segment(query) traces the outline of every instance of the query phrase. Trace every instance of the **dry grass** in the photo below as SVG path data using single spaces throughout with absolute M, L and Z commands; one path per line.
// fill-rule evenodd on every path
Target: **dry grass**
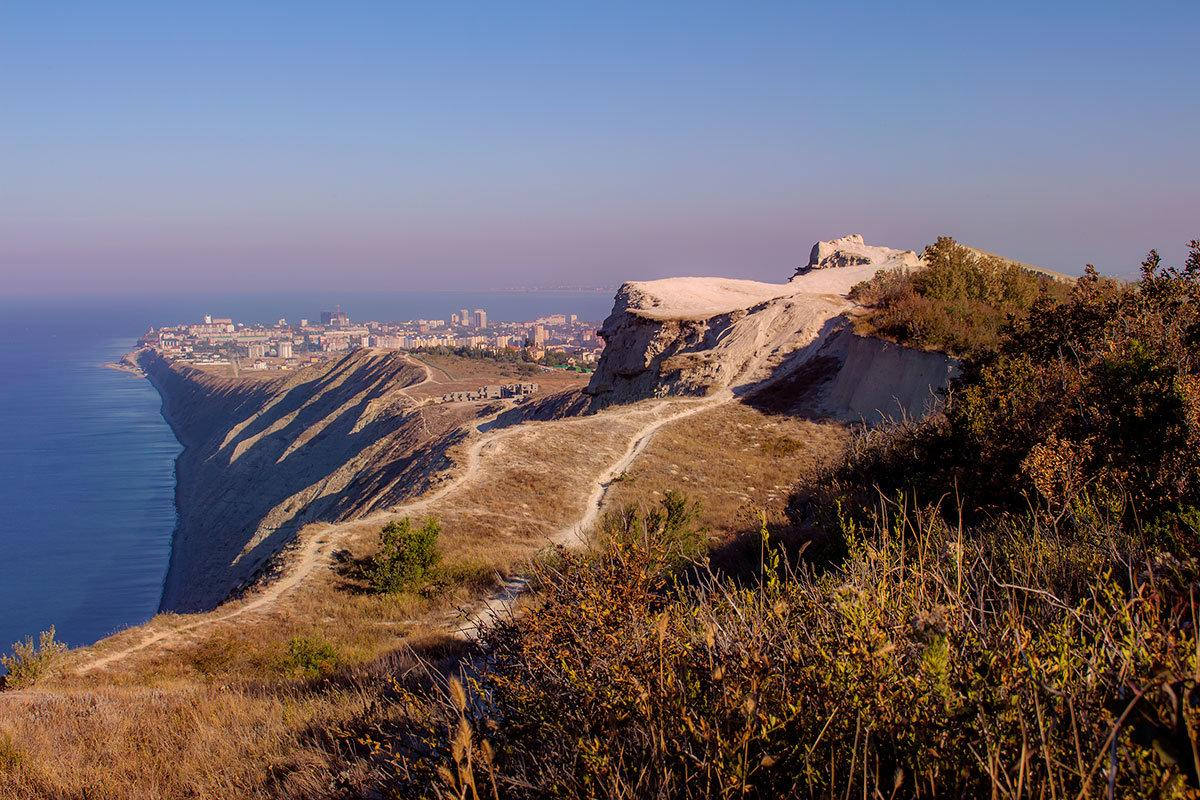
M 723 404 L 664 427 L 629 471 L 612 486 L 605 501 L 605 509 L 618 509 L 629 503 L 650 509 L 668 488 L 678 488 L 701 502 L 701 523 L 720 539 L 758 528 L 759 513 L 765 511 L 772 522 L 782 521 L 788 496 L 797 484 L 841 458 L 849 437 L 844 426 L 763 413 L 740 402 Z
M 198 684 L 169 690 L 114 688 L 66 692 L 23 692 L 0 696 L 0 796 L 18 798 L 74 797 L 113 798 L 315 797 L 325 795 L 339 781 L 350 787 L 363 782 L 366 768 L 350 769 L 344 744 L 334 735 L 368 707 L 373 693 L 363 687 L 326 685 L 311 691 L 297 685 L 273 691 Z
M 677 409 L 651 402 L 596 416 L 524 424 L 500 430 L 480 454 L 478 471 L 414 516 L 434 515 L 442 522 L 441 563 L 425 587 L 391 596 L 370 593 L 351 565 L 375 550 L 380 521 L 349 523 L 339 528 L 344 553 L 332 568 L 319 568 L 274 605 L 225 620 L 216 619 L 253 600 L 253 595 L 205 615 L 166 615 L 98 644 L 95 655 L 117 651 L 156 633 L 189 628 L 86 675 L 71 672 L 91 653 L 68 653 L 61 671 L 29 693 L 0 695 L 0 743 L 0 770 L 0 792 L 23 796 L 164 797 L 323 796 L 351 761 L 349 784 L 363 780 L 362 766 L 345 751 L 354 738 L 336 736 L 380 687 L 346 689 L 382 673 L 377 666 L 411 650 L 436 657 L 462 646 L 451 636 L 464 610 L 493 589 L 496 576 L 524 570 L 530 558 L 582 513 L 595 479 L 622 456 L 639 429 Z M 330 681 L 314 688 L 295 678 L 295 665 L 288 661 L 288 642 L 301 635 L 329 642 L 340 666 Z M 302 536 L 325 536 L 331 526 L 311 525 Z M 466 441 L 454 447 L 450 456 L 463 460 Z
M 409 392 L 414 399 L 438 398 L 447 393 L 461 391 L 473 391 L 484 385 L 524 382 L 537 382 L 540 386 L 539 397 L 586 385 L 589 376 L 561 370 L 550 370 L 526 364 L 519 364 L 493 359 L 414 353 L 408 356 L 423 363 L 431 369 L 431 381 Z

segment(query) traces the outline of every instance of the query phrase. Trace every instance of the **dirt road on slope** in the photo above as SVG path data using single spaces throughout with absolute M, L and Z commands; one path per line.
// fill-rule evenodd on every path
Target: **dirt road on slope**
M 99 654 L 76 669 L 77 674 L 86 674 L 105 667 L 133 654 L 157 645 L 170 645 L 205 627 L 269 609 L 316 570 L 332 564 L 332 555 L 347 532 L 374 523 L 383 523 L 400 515 L 417 514 L 441 500 L 461 486 L 477 478 L 481 468 L 481 456 L 506 438 L 524 431 L 523 425 L 516 425 L 480 434 L 479 429 L 486 426 L 494 416 L 475 422 L 471 429 L 475 437 L 465 449 L 459 471 L 441 486 L 410 502 L 335 525 L 304 538 L 289 556 L 285 573 L 252 596 L 226 609 L 210 612 L 197 619 L 177 626 L 148 631 L 140 638 L 112 652 Z M 685 409 L 653 420 L 633 433 L 628 446 L 620 458 L 596 477 L 581 516 L 550 537 L 553 543 L 568 542 L 573 535 L 579 535 L 595 522 L 608 487 L 639 455 L 656 432 L 665 425 L 729 399 L 729 392 L 707 398 L 663 401 L 662 406 L 685 404 Z M 611 412 L 614 417 L 624 417 L 638 411 Z M 433 377 L 427 372 L 427 380 Z
M 150 632 L 132 644 L 95 658 L 77 668 L 77 674 L 86 674 L 154 645 L 173 642 L 194 631 L 254 612 L 268 609 L 290 590 L 299 584 L 318 567 L 329 564 L 334 550 L 344 530 L 376 522 L 383 523 L 401 514 L 417 513 L 447 495 L 463 482 L 478 474 L 480 453 L 519 428 L 515 427 L 482 436 L 471 443 L 465 453 L 464 464 L 458 475 L 431 492 L 408 503 L 338 524 L 305 538 L 291 557 L 285 574 L 245 601 L 228 610 L 209 612 L 200 619 L 178 626 Z M 476 423 L 475 428 L 490 421 L 490 417 Z

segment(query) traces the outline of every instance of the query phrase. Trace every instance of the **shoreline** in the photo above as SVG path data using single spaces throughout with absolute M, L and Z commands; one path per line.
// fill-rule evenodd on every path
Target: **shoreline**
M 123 367 L 115 365 L 110 367 L 136 375 L 148 381 L 158 394 L 160 399 L 160 414 L 182 449 L 173 461 L 172 474 L 173 485 L 172 504 L 174 508 L 174 518 L 167 558 L 167 566 L 160 581 L 159 596 L 156 606 L 156 613 L 163 613 L 163 603 L 168 579 L 176 553 L 176 546 L 181 526 L 182 516 L 180 505 L 180 463 L 188 450 L 188 445 L 183 441 L 178 423 L 173 418 L 168 409 L 167 395 L 159 382 L 155 380 L 154 374 L 141 363 L 143 357 L 148 354 L 149 349 L 143 348 L 124 355 L 119 363 L 128 365 Z

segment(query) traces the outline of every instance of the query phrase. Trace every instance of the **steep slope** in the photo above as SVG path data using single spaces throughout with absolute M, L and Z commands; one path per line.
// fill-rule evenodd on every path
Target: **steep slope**
M 708 395 L 726 388 L 747 395 L 768 382 L 777 383 L 796 373 L 792 390 L 810 396 L 849 364 L 850 370 L 812 409 L 841 418 L 863 416 L 878 420 L 883 414 L 874 413 L 873 404 L 896 411 L 889 394 L 904 398 L 899 404 L 907 411 L 916 407 L 914 397 L 931 395 L 946 384 L 949 362 L 943 357 L 894 348 L 885 355 L 847 337 L 844 313 L 854 305 L 846 296 L 851 287 L 882 269 L 922 267 L 916 253 L 865 244 L 858 234 L 815 244 L 808 262 L 785 285 L 717 278 L 680 278 L 623 284 L 612 311 L 599 332 L 606 341 L 605 355 L 586 390 L 592 410 L 651 397 Z M 813 370 L 819 362 L 826 370 Z
M 211 609 L 248 581 L 308 522 L 343 520 L 395 502 L 428 486 L 428 475 L 442 467 L 442 450 L 472 409 L 461 405 L 415 405 L 404 390 L 426 380 L 425 368 L 395 352 L 365 350 L 297 372 L 288 378 L 266 381 L 224 379 L 185 365 L 172 364 L 150 350 L 140 354 L 139 364 L 164 398 L 163 411 L 184 448 L 176 463 L 177 528 L 160 608 L 180 612 Z

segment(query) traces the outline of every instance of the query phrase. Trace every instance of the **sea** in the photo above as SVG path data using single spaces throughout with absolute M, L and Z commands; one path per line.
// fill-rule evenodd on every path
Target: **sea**
M 568 291 L 223 294 L 0 297 L 0 653 L 13 643 L 55 626 L 58 639 L 72 646 L 86 645 L 126 627 L 142 623 L 157 612 L 175 524 L 174 461 L 181 448 L 160 413 L 161 399 L 148 381 L 102 366 L 132 349 L 138 337 L 150 327 L 200 320 L 206 314 L 248 322 L 318 320 L 321 311 L 340 306 L 355 320 L 446 319 L 459 308 L 484 308 L 492 321 L 522 321 L 560 312 L 599 322 L 611 310 L 613 291 Z

